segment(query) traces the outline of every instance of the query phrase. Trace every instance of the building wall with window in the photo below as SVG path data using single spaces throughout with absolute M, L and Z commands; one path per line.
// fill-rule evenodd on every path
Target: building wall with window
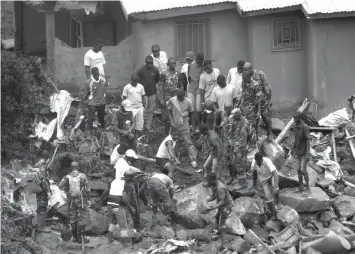
M 305 98 L 307 90 L 307 75 L 306 58 L 305 27 L 306 19 L 301 12 L 289 12 L 275 15 L 268 15 L 252 17 L 248 18 L 249 59 L 252 63 L 254 68 L 265 72 L 272 87 L 273 94 L 274 108 L 282 107 L 290 101 L 297 103 Z
M 133 34 L 135 37 L 134 55 L 135 69 L 142 65 L 146 56 L 151 53 L 151 45 L 158 44 L 163 51 L 167 52 L 168 56 L 175 57 L 182 61 L 185 61 L 184 56 L 187 51 L 193 50 L 195 54 L 199 52 L 203 52 L 208 60 L 212 58 L 214 67 L 219 68 L 222 75 L 227 75 L 230 68 L 236 66 L 239 59 L 248 59 L 248 45 L 247 41 L 248 37 L 247 29 L 248 23 L 246 19 L 242 19 L 236 10 L 237 9 L 204 13 L 196 15 L 191 15 L 160 19 L 153 20 L 137 21 L 133 24 Z
M 355 17 L 341 18 L 310 20 L 307 23 L 307 55 L 308 77 L 308 94 L 315 97 L 320 103 L 319 114 L 323 116 L 342 108 L 347 107 L 348 102 L 346 98 L 355 93 Z

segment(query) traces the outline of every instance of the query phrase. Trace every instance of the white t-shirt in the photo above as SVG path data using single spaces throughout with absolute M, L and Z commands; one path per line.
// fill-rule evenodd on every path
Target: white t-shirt
M 210 101 L 217 103 L 220 111 L 224 111 L 224 107 L 226 104 L 231 106 L 233 105 L 233 101 L 236 97 L 237 99 L 237 92 L 236 88 L 228 84 L 223 88 L 217 86 L 213 89 Z
M 227 82 L 226 83 L 231 85 L 235 87 L 236 87 L 238 94 L 238 99 L 241 96 L 242 92 L 242 74 L 238 72 L 238 68 L 231 68 L 229 71 L 227 78 Z
M 188 68 L 189 64 L 187 63 L 185 63 L 182 67 L 180 72 L 186 75 L 187 81 L 188 85 L 189 84 L 188 73 Z
M 93 67 L 97 67 L 99 70 L 100 75 L 105 75 L 104 69 L 103 65 L 106 64 L 105 58 L 101 50 L 100 52 L 96 53 L 91 49 L 85 54 L 84 59 L 84 66 L 88 66 L 90 67 L 90 71 Z
M 158 58 L 155 58 L 152 52 L 151 56 L 153 57 L 154 65 L 154 66 L 158 68 L 159 72 L 161 73 L 167 70 L 167 66 L 168 58 L 167 53 L 163 51 L 160 51 L 160 54 Z
M 209 101 L 211 98 L 212 93 L 213 89 L 217 86 L 217 78 L 220 74 L 220 73 L 219 69 L 215 68 L 214 67 L 212 73 L 203 72 L 200 77 L 199 84 L 199 89 L 201 89 L 205 91 L 205 93 L 204 97 L 205 101 Z
M 272 175 L 272 171 L 273 173 L 276 169 L 277 170 L 271 159 L 267 158 L 268 157 L 263 157 L 263 162 L 261 166 L 259 167 L 255 160 L 255 158 L 252 163 L 251 168 L 252 171 L 256 170 L 258 174 L 259 180 L 261 182 L 262 182 L 269 179 Z
M 145 91 L 143 85 L 142 85 L 138 83 L 135 87 L 133 86 L 130 83 L 124 87 L 122 95 L 126 97 L 127 97 L 127 99 L 131 101 L 133 110 L 134 109 L 138 109 L 142 107 L 143 106 L 142 97 L 143 96 L 145 95 Z
M 154 174 L 151 178 L 156 178 L 162 181 L 167 188 L 168 189 L 173 188 L 173 182 L 171 178 L 165 174 L 159 173 Z
M 166 142 L 169 141 L 173 141 L 173 146 L 174 148 L 176 144 L 175 140 L 174 142 L 171 135 L 169 135 L 169 137 L 168 135 L 160 145 L 158 151 L 156 155 L 157 158 L 164 158 L 169 159 L 168 148 L 166 145 Z

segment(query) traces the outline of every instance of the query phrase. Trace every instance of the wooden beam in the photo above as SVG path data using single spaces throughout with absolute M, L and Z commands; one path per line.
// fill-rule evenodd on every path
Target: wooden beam
M 350 139 L 348 139 L 349 146 L 350 146 L 353 157 L 355 158 L 355 147 L 353 141 Z M 345 127 L 345 131 L 346 137 L 350 137 L 350 134 L 347 128 L 348 127 Z
M 312 130 L 317 131 L 333 131 L 336 129 L 332 127 L 310 127 L 311 132 Z
M 335 132 L 333 129 L 331 137 L 332 138 L 333 154 L 335 163 L 336 162 L 338 162 L 337 157 L 336 147 L 335 136 Z
M 355 138 L 355 135 L 351 135 L 353 136 L 346 137 L 345 140 L 347 140 Z
M 282 131 L 275 140 L 276 143 L 278 144 L 280 142 L 291 127 L 294 122 L 294 120 L 292 117 L 291 119 L 288 123 L 284 128 Z M 298 111 L 303 113 L 309 106 L 310 104 L 308 98 L 306 98 L 303 102 L 302 106 L 298 109 Z

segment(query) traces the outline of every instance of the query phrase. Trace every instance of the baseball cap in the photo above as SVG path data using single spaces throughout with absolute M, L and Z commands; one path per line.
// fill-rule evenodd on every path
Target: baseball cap
M 122 105 L 125 109 L 127 111 L 132 111 L 132 105 L 130 100 L 124 100 L 123 102 L 122 100 Z
M 136 159 L 138 159 L 138 157 L 134 150 L 130 149 L 129 148 L 126 152 L 126 156 L 129 157 Z
M 240 113 L 241 115 L 241 110 L 238 108 L 234 108 L 231 112 L 230 116 L 229 117 L 229 118 L 233 118 L 237 113 Z
M 187 53 L 186 51 L 186 58 L 188 58 L 192 60 L 196 57 L 195 56 L 193 52 L 192 51 L 188 51 Z

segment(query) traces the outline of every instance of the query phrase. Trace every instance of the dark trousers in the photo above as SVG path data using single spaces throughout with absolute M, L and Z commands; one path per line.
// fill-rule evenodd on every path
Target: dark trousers
M 89 105 L 88 108 L 88 113 L 87 130 L 90 131 L 91 131 L 93 126 L 94 117 L 96 112 L 98 113 L 98 120 L 101 126 L 101 128 L 105 128 L 105 105 L 93 106 Z

